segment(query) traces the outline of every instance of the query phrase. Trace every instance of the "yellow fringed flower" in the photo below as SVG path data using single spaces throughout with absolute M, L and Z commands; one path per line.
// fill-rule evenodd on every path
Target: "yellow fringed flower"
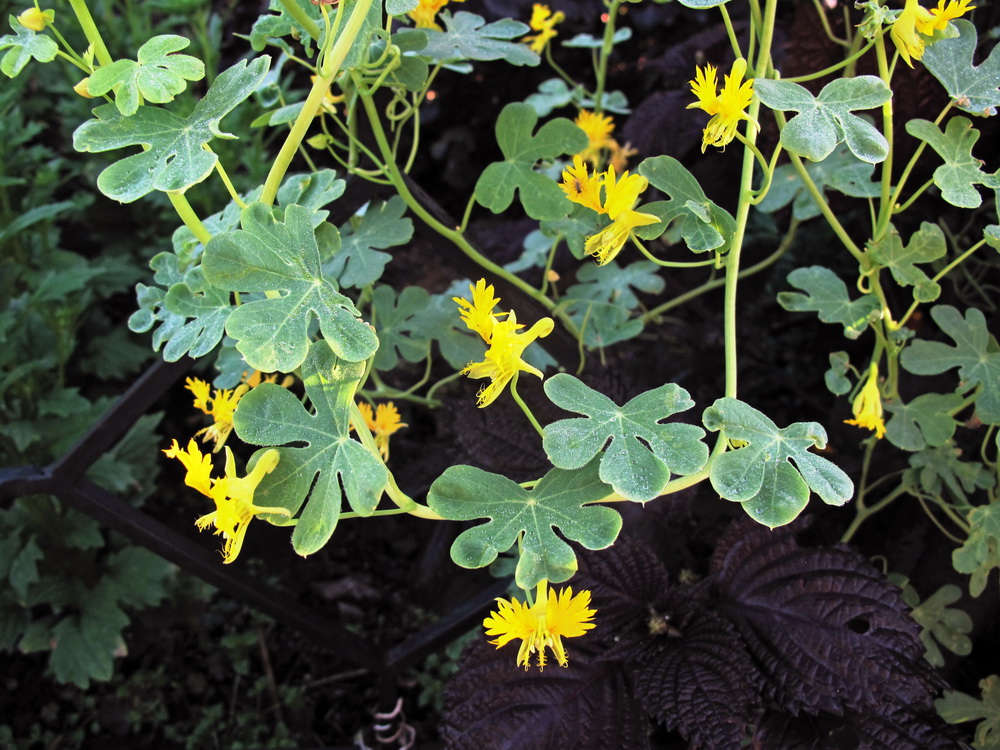
M 632 210 L 639 196 L 648 186 L 648 180 L 640 175 L 630 175 L 627 171 L 617 180 L 614 165 L 610 165 L 602 178 L 605 195 L 602 212 L 606 213 L 612 219 L 612 223 L 593 236 L 587 238 L 585 245 L 585 253 L 595 256 L 599 265 L 604 265 L 616 257 L 635 228 L 652 224 L 660 221 L 657 216 Z
M 538 34 L 523 37 L 522 42 L 530 42 L 530 48 L 536 53 L 541 54 L 547 45 L 557 34 L 554 27 L 565 19 L 565 15 L 561 10 L 553 14 L 547 5 L 535 3 L 532 9 L 532 15 L 528 25 Z
M 875 431 L 876 438 L 881 439 L 885 433 L 885 426 L 883 418 L 883 407 L 878 382 L 878 371 L 877 364 L 873 362 L 870 367 L 868 379 L 855 398 L 851 409 L 855 418 L 851 420 L 846 419 L 844 423 Z
M 213 418 L 213 424 L 198 431 L 195 436 L 203 435 L 202 441 L 214 441 L 213 453 L 221 450 L 233 429 L 233 416 L 240 399 L 251 387 L 245 383 L 232 390 L 224 389 L 214 389 L 205 381 L 195 378 L 187 378 L 185 387 L 194 395 L 194 407 Z
M 601 203 L 600 191 L 601 187 L 601 176 L 595 173 L 592 177 L 582 155 L 574 155 L 573 160 L 573 165 L 564 169 L 560 186 L 570 200 L 600 213 L 607 213 Z
M 498 609 L 485 619 L 483 624 L 488 636 L 498 636 L 491 643 L 499 649 L 514 639 L 522 640 L 516 662 L 526 669 L 530 666 L 532 655 L 537 653 L 537 664 L 542 671 L 547 661 L 546 648 L 550 649 L 560 665 L 566 668 L 568 661 L 561 638 L 579 637 L 597 625 L 591 621 L 597 611 L 589 608 L 591 593 L 586 590 L 574 595 L 571 588 L 567 587 L 558 593 L 548 588 L 547 581 L 543 580 L 537 587 L 535 603 L 530 606 L 515 599 L 508 601 L 498 597 Z
M 911 58 L 919 60 L 924 53 L 925 43 L 922 34 L 933 34 L 932 28 L 935 20 L 933 15 L 926 9 L 919 5 L 918 0 L 906 0 L 904 8 L 897 17 L 890 28 L 890 36 L 904 62 L 912 68 L 913 66 Z
M 931 34 L 935 31 L 944 31 L 950 21 L 958 18 L 977 7 L 969 4 L 973 0 L 939 0 L 938 4 L 936 8 L 931 8 L 929 12 L 933 16 L 933 20 L 929 26 L 930 30 L 928 32 L 921 29 L 922 33 Z
M 413 10 L 406 14 L 414 21 L 416 28 L 426 28 L 440 31 L 443 29 L 436 23 L 436 16 L 448 4 L 450 0 L 419 0 L 419 5 Z M 464 0 L 451 0 L 455 2 L 464 2 Z
M 358 404 L 359 410 L 368 428 L 372 432 L 377 447 L 384 461 L 389 459 L 389 442 L 390 436 L 400 429 L 409 425 L 402 422 L 400 413 L 392 401 L 386 403 L 378 404 L 374 412 L 370 404 L 363 402 Z
M 196 442 L 191 439 L 186 450 L 179 447 L 174 439 L 171 448 L 163 451 L 168 457 L 179 459 L 188 471 L 184 482 L 214 500 L 216 510 L 197 519 L 195 524 L 201 531 L 212 524 L 224 538 L 223 557 L 226 564 L 235 560 L 241 549 L 249 522 L 258 514 L 273 514 L 291 516 L 286 508 L 256 506 L 253 501 L 256 489 L 264 476 L 274 470 L 281 455 L 277 449 L 269 449 L 262 454 L 252 470 L 244 477 L 238 476 L 232 450 L 226 447 L 225 475 L 215 480 L 210 475 L 212 470 L 211 457 L 200 452 Z
M 493 298 L 493 286 L 486 286 L 485 279 L 481 279 L 475 286 L 470 285 L 473 303 L 458 297 L 452 298 L 462 307 L 462 319 L 470 329 L 480 334 L 489 346 L 482 362 L 472 362 L 460 371 L 472 378 L 490 378 L 492 382 L 477 393 L 477 404 L 481 409 L 492 403 L 509 383 L 515 380 L 520 372 L 527 372 L 541 378 L 542 372 L 523 361 L 522 354 L 529 344 L 550 334 L 554 327 L 553 319 L 547 317 L 541 319 L 525 332 L 517 332 L 525 326 L 517 322 L 515 312 L 493 314 L 492 310 L 500 300 Z M 506 319 L 501 321 L 498 317 L 506 315 Z
M 485 279 L 480 279 L 475 286 L 470 286 L 472 302 L 460 297 L 453 297 L 452 300 L 460 306 L 460 318 L 469 328 L 477 333 L 489 344 L 493 329 L 498 317 L 493 314 L 493 310 L 500 300 L 494 296 L 494 285 L 486 285 Z
M 733 140 L 740 120 L 754 122 L 744 110 L 750 105 L 753 99 L 753 79 L 742 81 L 747 65 L 745 60 L 741 58 L 735 61 L 730 74 L 726 75 L 722 90 L 718 90 L 717 69 L 711 65 L 696 69 L 696 78 L 690 82 L 692 92 L 698 100 L 686 108 L 699 108 L 712 115 L 703 133 L 702 153 L 709 146 L 723 147 Z
M 607 115 L 592 112 L 581 109 L 574 123 L 584 131 L 588 138 L 588 147 L 580 153 L 581 157 L 595 166 L 603 149 L 610 149 L 613 142 L 611 135 L 614 129 L 613 118 Z

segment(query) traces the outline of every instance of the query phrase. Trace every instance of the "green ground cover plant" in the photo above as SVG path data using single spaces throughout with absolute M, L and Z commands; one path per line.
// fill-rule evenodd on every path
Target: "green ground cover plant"
M 442 691 L 441 738 L 451 747 L 665 746 L 668 731 L 693 747 L 835 747 L 847 735 L 861 747 L 960 747 L 962 722 L 976 722 L 973 747 L 995 745 L 995 674 L 981 674 L 980 698 L 955 690 L 932 668 L 971 651 L 972 620 L 954 605 L 962 592 L 996 601 L 1000 527 L 996 489 L 1000 415 L 1000 360 L 993 325 L 1000 169 L 986 133 L 1000 103 L 1000 57 L 970 0 L 802 4 L 835 58 L 805 70 L 785 59 L 777 37 L 793 13 L 774 0 L 608 0 L 589 9 L 590 32 L 566 38 L 567 12 L 536 3 L 525 17 L 489 19 L 448 0 L 279 0 L 240 27 L 240 50 L 222 60 L 220 18 L 201 5 L 192 24 L 71 0 L 66 7 L 33 6 L 8 17 L 11 33 L 0 37 L 8 173 L 0 187 L 5 228 L 0 399 L 5 464 L 44 464 L 107 403 L 79 392 L 68 372 L 114 383 L 140 362 L 121 322 L 100 316 L 100 302 L 135 283 L 137 306 L 126 324 L 166 360 L 204 360 L 184 388 L 201 427 L 160 437 L 152 414 L 97 472 L 113 490 L 149 495 L 158 465 L 182 466 L 184 492 L 203 503 L 195 525 L 221 536 L 222 564 L 234 563 L 262 524 L 287 529 L 289 565 L 336 545 L 347 522 L 403 516 L 414 526 L 451 522 L 453 564 L 513 576 L 513 593 L 500 601 Z M 170 571 L 147 551 L 122 546 L 56 503 L 20 501 L 1 516 L 0 647 L 48 651 L 53 676 L 80 686 L 109 677 L 130 614 L 168 596 Z M 425 123 L 444 85 L 472 88 L 483 65 L 551 69 L 534 90 L 505 89 L 492 123 L 491 157 L 436 196 L 419 182 L 435 152 Z M 628 20 L 668 13 L 715 19 L 720 43 L 690 62 L 681 106 L 649 105 L 611 87 L 613 67 L 634 36 Z M 905 502 L 952 546 L 950 582 L 931 589 L 880 568 L 846 544 Z M 486 430 L 477 461 L 452 460 L 463 447 L 440 452 L 425 483 L 399 472 L 395 448 L 464 399 L 469 411 L 505 413 L 507 443 L 544 458 L 524 474 Z M 699 574 L 671 581 L 662 539 L 637 540 L 625 521 L 690 496 L 738 511 Z M 86 218 L 106 198 L 126 207 L 151 206 L 150 257 L 97 236 L 86 256 L 60 249 L 56 221 Z M 710 372 L 647 383 L 631 392 L 615 383 L 669 349 L 673 316 L 711 309 L 704 338 L 717 354 Z M 799 383 L 823 383 L 839 417 L 824 425 L 806 407 L 778 410 L 746 383 L 748 352 L 769 348 Z M 815 316 L 826 328 L 822 341 L 767 340 L 744 324 L 761 302 L 746 290 L 767 274 L 782 314 Z M 641 107 L 646 118 L 693 122 L 698 147 L 686 158 L 631 145 L 613 121 Z M 41 126 L 18 100 L 33 74 L 56 91 L 77 157 L 28 143 Z M 476 224 L 519 221 L 518 246 L 497 252 Z M 836 543 L 808 545 L 808 512 L 840 527 Z M 906 86 L 916 74 L 936 94 L 911 108 Z M 698 165 L 701 158 L 725 166 L 726 189 Z M 87 559 L 96 587 L 72 582 L 80 559 Z M 473 397 L 461 379 L 482 381 Z

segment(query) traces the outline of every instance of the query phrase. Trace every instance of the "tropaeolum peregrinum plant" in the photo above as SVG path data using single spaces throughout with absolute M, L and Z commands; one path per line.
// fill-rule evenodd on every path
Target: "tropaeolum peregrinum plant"
M 14 32 L 0 38 L 6 76 L 58 57 L 82 71 L 77 93 L 102 100 L 73 136 L 81 152 L 131 150 L 103 170 L 96 184 L 104 195 L 124 203 L 164 191 L 183 222 L 170 251 L 153 257 L 154 283 L 141 285 L 133 329 L 152 332 L 167 359 L 216 355 L 216 387 L 191 379 L 196 408 L 211 417 L 215 453 L 234 435 L 258 449 L 243 472 L 227 462 L 226 477 L 254 488 L 227 498 L 229 511 L 293 527 L 292 547 L 303 556 L 324 547 L 342 518 L 405 512 L 427 520 L 486 521 L 459 534 L 451 554 L 462 567 L 483 567 L 510 550 L 526 602 L 504 603 L 488 626 L 497 646 L 520 639 L 519 663 L 543 663 L 547 648 L 565 665 L 563 638 L 582 636 L 592 624 L 589 594 L 548 588 L 571 579 L 577 559 L 563 537 L 595 550 L 613 545 L 622 521 L 614 503 L 647 503 L 703 482 L 765 526 L 787 525 L 814 497 L 836 507 L 856 498 L 847 541 L 867 517 L 906 493 L 935 506 L 964 545 L 954 561 L 978 592 L 997 559 L 989 551 L 997 447 L 990 438 L 1000 421 L 995 343 L 972 299 L 930 308 L 937 329 L 916 337 L 908 326 L 920 304 L 938 300 L 945 276 L 988 246 L 1000 250 L 1000 229 L 988 191 L 1000 191 L 1000 174 L 984 168 L 976 119 L 996 114 L 998 52 L 971 64 L 980 42 L 966 0 L 943 0 L 933 9 L 908 0 L 901 10 L 869 0 L 850 10 L 844 38 L 834 37 L 820 3 L 821 25 L 844 52 L 842 62 L 812 74 L 784 75 L 771 58 L 778 0 L 752 2 L 750 45 L 736 34 L 727 9 L 739 0 L 680 0 L 689 9 L 721 13 L 734 56 L 693 68 L 688 115 L 705 123 L 702 150 L 731 147 L 738 198 L 732 212 L 715 203 L 688 168 L 671 155 L 639 154 L 615 137 L 615 117 L 629 113 L 626 96 L 606 90 L 609 58 L 629 43 L 622 0 L 604 2 L 604 36 L 583 35 L 563 44 L 566 59 L 594 60 L 593 74 L 574 81 L 552 60 L 565 16 L 539 4 L 529 18 L 488 21 L 440 0 L 345 0 L 333 5 L 280 0 L 248 31 L 256 53 L 272 46 L 283 55 L 274 76 L 269 54 L 240 61 L 217 75 L 194 107 L 175 113 L 172 100 L 205 72 L 180 36 L 158 36 L 134 50 L 110 49 L 83 0 L 71 0 L 72 14 L 90 48 L 74 50 L 56 30 L 62 19 L 36 8 L 10 19 Z M 739 398 L 738 283 L 786 255 L 805 221 L 825 221 L 847 255 L 836 271 L 814 263 L 791 270 L 777 300 L 788 311 L 814 313 L 856 343 L 852 358 L 842 351 L 802 353 L 800 359 L 823 369 L 834 396 L 848 396 L 861 443 L 860 485 L 817 452 L 829 442 L 825 428 L 813 421 L 780 425 Z M 524 440 L 536 439 L 555 468 L 524 484 L 469 466 L 451 466 L 432 484 L 425 504 L 404 494 L 391 471 L 389 443 L 407 425 L 397 403 L 433 409 L 458 373 L 480 380 L 479 407 L 509 398 L 525 413 Z M 620 404 L 571 374 L 549 374 L 557 363 L 543 346 L 556 327 L 578 342 L 581 356 L 636 337 L 672 308 L 721 286 L 724 386 L 696 421 L 695 402 L 680 384 L 664 382 Z M 420 112 L 438 75 L 467 75 L 481 59 L 525 66 L 551 65 L 556 76 L 504 105 L 494 131 L 500 156 L 478 176 L 459 221 L 445 220 L 407 175 L 422 155 Z M 382 275 L 413 236 L 416 220 L 482 269 L 443 293 L 386 285 Z M 228 135 L 221 122 L 239 106 L 256 108 L 255 124 L 273 129 L 279 145 L 264 184 L 239 195 L 211 143 Z M 521 212 L 537 222 L 521 259 L 505 268 L 478 249 L 468 236 L 470 218 L 483 212 Z M 949 99 L 934 119 L 895 120 L 894 74 L 901 65 L 925 65 Z M 785 234 L 769 257 L 748 268 L 741 257 L 753 213 L 768 213 Z M 329 221 L 330 205 L 352 189 L 340 176 L 387 185 L 395 195 L 366 203 L 338 227 Z M 916 202 L 978 210 L 961 231 L 906 218 Z M 519 379 L 536 377 L 553 405 L 572 415 L 543 425 L 517 391 Z M 213 498 L 212 457 L 178 446 L 170 454 L 187 463 L 191 488 Z M 911 472 L 880 478 L 876 454 L 891 446 L 910 453 Z M 200 182 L 216 188 L 216 214 L 200 217 L 184 194 Z M 833 196 L 862 201 L 865 219 L 848 224 L 828 203 Z M 504 307 L 493 286 L 498 281 L 533 302 L 532 312 Z M 957 455 L 958 424 L 962 441 L 981 441 L 983 461 L 941 458 Z M 770 157 L 756 145 L 764 127 L 779 133 Z M 923 375 L 952 378 L 944 393 L 928 392 Z M 936 167 L 925 185 L 911 184 L 917 162 Z M 552 270 L 555 258 L 577 269 L 575 285 Z M 457 372 L 433 381 L 437 352 Z M 295 154 L 305 153 L 305 173 L 288 174 Z M 874 74 L 852 75 L 865 55 Z M 970 477 L 974 494 L 946 476 Z M 675 280 L 666 297 L 662 268 Z M 913 157 L 898 158 L 903 137 Z

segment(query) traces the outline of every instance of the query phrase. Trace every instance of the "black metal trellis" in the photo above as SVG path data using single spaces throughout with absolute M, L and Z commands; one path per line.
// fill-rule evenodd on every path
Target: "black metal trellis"
M 288 626 L 378 676 L 380 717 L 398 714 L 398 675 L 470 628 L 505 590 L 508 581 L 498 580 L 438 620 L 401 643 L 389 646 L 371 643 L 281 593 L 267 587 L 234 567 L 223 565 L 218 555 L 136 508 L 85 477 L 87 470 L 122 438 L 134 424 L 195 362 L 187 358 L 175 363 L 159 361 L 148 369 L 65 454 L 46 467 L 30 466 L 0 468 L 0 502 L 5 507 L 18 498 L 34 495 L 53 495 L 61 501 L 215 587 L 226 594 Z

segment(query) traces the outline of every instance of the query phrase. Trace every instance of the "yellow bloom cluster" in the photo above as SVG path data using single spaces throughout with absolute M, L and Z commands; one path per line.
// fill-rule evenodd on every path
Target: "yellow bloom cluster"
M 274 470 L 279 461 L 280 455 L 278 449 L 269 449 L 262 454 L 252 470 L 243 478 L 237 474 L 234 457 L 230 448 L 226 447 L 225 474 L 219 478 L 213 478 L 211 474 L 213 469 L 211 455 L 201 453 L 195 440 L 191 438 L 186 449 L 181 448 L 175 438 L 170 448 L 163 451 L 168 457 L 179 459 L 186 469 L 185 483 L 213 500 L 217 510 L 198 518 L 195 525 L 202 530 L 213 524 L 217 534 L 221 534 L 225 540 L 223 549 L 224 563 L 231 563 L 239 555 L 249 522 L 257 515 L 266 513 L 290 516 L 289 511 L 282 507 L 266 507 L 254 505 L 254 493 L 264 476 Z
M 906 0 L 904 8 L 896 18 L 890 29 L 890 36 L 903 60 L 912 68 L 912 59 L 922 59 L 926 44 L 925 37 L 931 37 L 937 31 L 944 31 L 950 21 L 960 17 L 977 6 L 970 6 L 971 0 L 939 0 L 937 7 L 929 10 L 921 6 L 917 0 Z
M 461 318 L 471 330 L 479 334 L 488 345 L 483 361 L 471 363 L 460 372 L 472 378 L 490 378 L 492 383 L 480 389 L 477 400 L 478 407 L 482 408 L 492 403 L 509 383 L 515 380 L 522 370 L 541 378 L 543 373 L 525 362 L 521 357 L 526 347 L 537 339 L 549 335 L 555 326 L 553 320 L 547 317 L 541 319 L 525 332 L 518 333 L 525 326 L 517 322 L 515 312 L 494 314 L 493 310 L 500 300 L 494 296 L 494 287 L 486 284 L 485 279 L 480 279 L 475 286 L 470 285 L 472 302 L 456 296 L 452 299 L 459 305 Z
M 658 217 L 633 210 L 638 197 L 648 186 L 648 179 L 639 175 L 631 175 L 626 171 L 617 179 L 614 164 L 610 165 L 605 173 L 590 175 L 588 167 L 581 156 L 576 155 L 572 165 L 564 170 L 560 186 L 570 200 L 609 217 L 612 223 L 585 241 L 585 252 L 595 256 L 599 265 L 604 265 L 616 257 L 635 228 L 659 222 Z M 604 201 L 601 200 L 601 186 L 604 190 Z
M 744 110 L 750 105 L 753 99 L 753 79 L 742 80 L 747 68 L 746 60 L 739 58 L 733 64 L 731 73 L 725 76 L 723 88 L 719 90 L 718 86 L 717 69 L 711 65 L 696 69 L 696 78 L 690 82 L 692 92 L 698 100 L 686 108 L 700 108 L 712 116 L 703 132 L 702 153 L 709 146 L 723 147 L 734 139 L 739 121 L 743 119 L 754 122 Z
M 558 593 L 548 588 L 547 581 L 543 580 L 538 586 L 534 604 L 529 605 L 514 599 L 508 601 L 498 597 L 498 610 L 485 619 L 483 623 L 488 636 L 498 636 L 491 643 L 499 649 L 514 639 L 522 640 L 516 662 L 526 669 L 530 666 L 532 655 L 537 653 L 537 664 L 542 671 L 547 661 L 546 648 L 550 649 L 560 665 L 564 667 L 569 663 L 561 638 L 580 637 L 596 625 L 590 621 L 597 611 L 589 608 L 591 595 L 590 591 L 583 591 L 576 595 L 567 587 Z

